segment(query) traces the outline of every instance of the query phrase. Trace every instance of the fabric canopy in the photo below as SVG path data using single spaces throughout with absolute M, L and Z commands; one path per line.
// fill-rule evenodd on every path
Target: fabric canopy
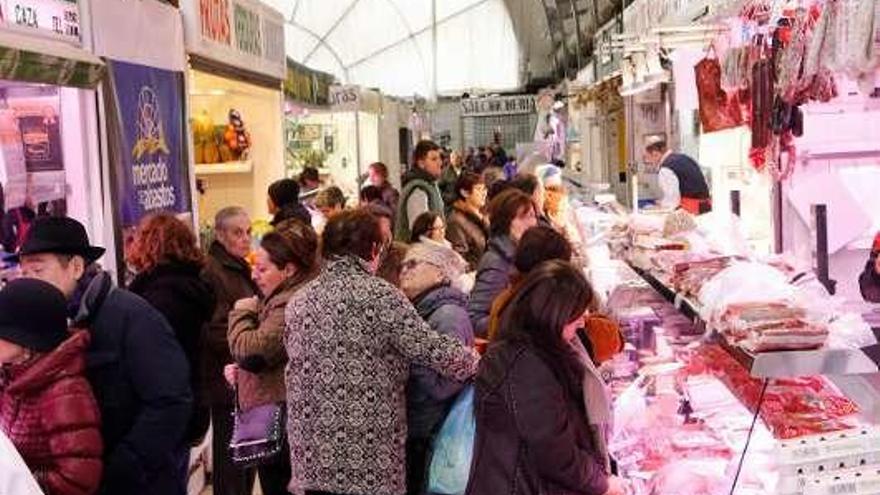
M 334 74 L 340 82 L 378 88 L 387 94 L 402 96 L 431 96 L 434 90 L 439 94 L 460 94 L 465 91 L 483 90 L 490 91 L 514 90 L 520 86 L 520 50 L 510 15 L 504 0 L 341 0 L 330 2 L 323 0 L 262 0 L 279 11 L 287 18 L 286 34 L 287 55 L 295 61 L 314 69 Z
M 0 31 L 0 79 L 13 80 L 92 89 L 97 86 L 103 75 L 105 67 L 100 59 L 79 48 L 60 41 L 29 37 L 6 31 Z

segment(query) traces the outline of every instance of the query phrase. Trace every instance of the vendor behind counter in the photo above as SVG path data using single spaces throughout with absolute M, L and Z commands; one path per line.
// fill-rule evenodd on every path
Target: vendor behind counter
M 712 210 L 712 204 L 708 184 L 697 162 L 685 154 L 673 152 L 662 139 L 655 139 L 649 141 L 645 149 L 644 159 L 646 163 L 658 169 L 658 181 L 663 194 L 659 204 L 661 208 L 674 209 L 681 208 L 695 215 L 707 213 Z

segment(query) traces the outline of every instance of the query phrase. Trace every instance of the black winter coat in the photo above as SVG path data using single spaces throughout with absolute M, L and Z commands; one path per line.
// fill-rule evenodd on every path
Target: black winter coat
M 489 236 L 489 228 L 487 223 L 480 217 L 456 203 L 447 218 L 447 226 L 446 237 L 450 242 L 455 250 L 468 262 L 468 271 L 476 270 L 482 257 L 486 252 Z
M 201 266 L 193 263 L 169 263 L 160 265 L 147 272 L 139 274 L 132 282 L 129 288 L 132 292 L 144 298 L 168 320 L 187 358 L 191 372 L 190 384 L 197 404 L 201 404 L 201 359 L 202 338 L 212 317 L 216 303 L 213 291 L 200 277 Z M 197 443 L 208 432 L 209 414 L 203 410 L 198 410 L 193 416 L 187 435 L 187 440 L 190 444 Z
M 513 263 L 516 247 L 510 236 L 493 236 L 489 242 L 488 248 L 478 266 L 475 284 L 471 292 L 468 307 L 468 312 L 473 326 L 474 332 L 477 337 L 485 338 L 488 333 L 489 322 L 492 305 L 499 294 L 507 287 L 514 267 Z
M 271 225 L 276 228 L 281 222 L 291 219 L 295 219 L 299 220 L 307 225 L 311 225 L 311 215 L 306 207 L 298 202 L 286 205 L 280 208 L 273 218 Z
M 202 373 L 206 404 L 212 406 L 233 404 L 233 395 L 223 376 L 223 370 L 226 365 L 234 362 L 230 353 L 227 336 L 230 311 L 238 300 L 256 296 L 259 291 L 251 277 L 251 270 L 247 262 L 228 253 L 219 242 L 215 241 L 209 251 L 209 257 L 201 276 L 208 286 L 213 289 L 216 300 L 214 313 L 207 328 L 202 347 Z
M 608 476 L 593 447 L 583 409 L 565 388 L 545 361 L 526 344 L 503 340 L 492 345 L 481 361 L 476 381 L 475 394 L 476 433 L 473 459 L 467 495 L 603 495 L 608 489 Z
M 875 256 L 871 256 L 859 278 L 860 291 L 862 296 L 865 301 L 873 303 L 880 303 L 880 275 L 877 274 L 875 268 Z
M 166 319 L 138 295 L 115 287 L 107 273 L 98 273 L 82 280 L 76 299 L 78 309 L 73 321 L 73 327 L 89 329 L 92 341 L 87 352 L 87 376 L 101 411 L 102 435 L 105 444 L 104 475 L 99 493 L 106 495 L 161 495 L 178 493 L 181 483 L 176 459 L 184 445 L 184 436 L 190 416 L 193 399 L 189 383 L 189 369 L 186 358 Z

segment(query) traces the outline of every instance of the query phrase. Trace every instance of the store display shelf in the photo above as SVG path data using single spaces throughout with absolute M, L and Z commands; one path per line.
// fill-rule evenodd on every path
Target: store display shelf
M 757 353 L 751 353 L 738 346 L 730 345 L 724 338 L 719 337 L 720 345 L 748 370 L 752 376 L 763 378 L 776 378 L 821 375 L 852 375 L 876 373 L 880 370 L 875 362 L 863 350 L 855 349 L 823 349 L 804 351 L 784 351 Z
M 642 269 L 630 264 L 630 267 L 653 288 L 676 307 L 682 314 L 691 319 L 697 324 L 703 323 L 699 310 L 698 304 L 692 301 L 687 297 L 677 293 L 670 287 L 662 281 L 658 279 L 648 271 Z
M 862 349 L 823 349 L 804 351 L 785 351 L 752 353 L 738 346 L 730 344 L 719 334 L 716 338 L 724 349 L 755 377 L 764 378 L 776 378 L 821 375 L 850 375 L 880 373 L 880 346 L 874 346 Z M 702 319 L 699 304 L 676 292 L 670 287 L 649 272 L 631 265 L 635 272 L 687 317 L 692 319 L 697 325 L 707 328 L 706 322 Z
M 245 161 L 205 164 L 196 164 L 195 169 L 196 175 L 209 175 L 232 174 L 237 174 L 250 173 L 253 169 L 253 163 L 250 159 Z

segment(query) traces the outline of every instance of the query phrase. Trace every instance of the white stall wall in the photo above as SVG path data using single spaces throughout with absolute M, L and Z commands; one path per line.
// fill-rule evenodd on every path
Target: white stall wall
M 396 188 L 400 189 L 400 177 L 405 164 L 400 160 L 399 130 L 406 127 L 407 105 L 385 96 L 382 102 L 382 112 L 379 119 L 379 161 L 385 163 L 389 172 L 389 180 Z
M 702 135 L 699 140 L 699 161 L 710 182 L 714 211 L 731 211 L 730 192 L 738 189 L 741 194 L 741 218 L 746 237 L 752 249 L 758 254 L 769 254 L 772 249 L 773 234 L 772 213 L 772 181 L 767 174 L 757 172 L 751 165 L 748 158 L 748 153 L 751 141 L 751 132 L 746 126 Z
M 65 175 L 68 191 L 67 198 L 68 214 L 81 222 L 87 227 L 91 239 L 102 240 L 108 247 L 112 241 L 112 233 L 105 229 L 102 215 L 93 213 L 101 211 L 102 202 L 99 153 L 98 149 L 96 124 L 92 115 L 94 106 L 95 92 L 69 88 L 60 88 L 62 124 L 61 129 L 63 153 L 65 165 Z
M 841 98 L 829 104 L 809 106 L 805 108 L 805 135 L 797 141 L 798 155 L 801 160 L 795 173 L 785 186 L 783 208 L 783 230 L 785 250 L 794 253 L 801 262 L 811 264 L 815 241 L 809 209 L 810 204 L 824 203 L 828 205 L 829 234 L 832 251 L 829 262 L 832 279 L 838 280 L 838 293 L 849 299 L 860 299 L 857 278 L 864 265 L 873 235 L 880 229 L 880 165 L 880 108 L 878 102 L 860 95 L 849 82 L 841 81 Z

